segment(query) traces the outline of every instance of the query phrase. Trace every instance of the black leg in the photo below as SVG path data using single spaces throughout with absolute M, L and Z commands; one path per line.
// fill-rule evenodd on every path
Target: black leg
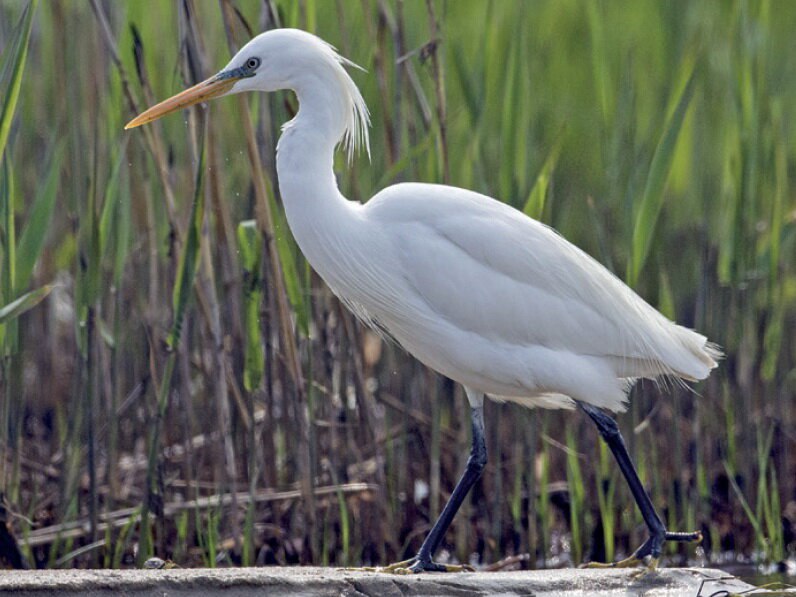
M 470 571 L 474 570 L 466 565 L 445 565 L 435 563 L 432 558 L 457 512 L 472 487 L 481 476 L 487 461 L 483 416 L 483 395 L 466 389 L 471 406 L 472 434 L 472 446 L 465 470 L 444 508 L 422 545 L 416 556 L 408 560 L 381 567 L 359 569 L 369 571 L 408 574 L 428 571 L 449 572 Z
M 441 571 L 445 568 L 434 563 L 432 558 L 450 525 L 455 515 L 472 487 L 480 477 L 487 462 L 487 453 L 485 439 L 483 416 L 483 406 L 471 408 L 472 432 L 472 446 L 465 470 L 439 517 L 423 543 L 416 557 L 416 561 L 410 568 L 414 571 L 428 570 Z
M 681 532 L 668 532 L 656 511 L 649 496 L 643 486 L 635 469 L 616 421 L 611 417 L 595 407 L 579 401 L 578 406 L 591 418 L 596 425 L 602 437 L 612 452 L 622 473 L 626 480 L 650 532 L 650 538 L 628 558 L 628 564 L 633 560 L 640 560 L 648 556 L 656 560 L 660 557 L 663 543 L 667 540 L 688 542 L 695 541 L 700 541 L 702 537 L 700 532 L 685 533 Z

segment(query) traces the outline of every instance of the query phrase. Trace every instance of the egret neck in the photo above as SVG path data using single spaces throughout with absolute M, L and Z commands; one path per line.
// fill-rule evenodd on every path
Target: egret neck
M 334 288 L 340 287 L 342 280 L 335 280 L 333 264 L 347 260 L 340 252 L 350 248 L 359 235 L 360 219 L 357 214 L 361 207 L 360 203 L 346 199 L 339 191 L 333 169 L 335 150 L 345 132 L 346 118 L 352 108 L 338 72 L 323 72 L 322 65 L 293 85 L 299 104 L 299 111 L 295 118 L 285 125 L 277 146 L 276 164 L 280 191 L 289 226 L 298 245 L 314 269 Z

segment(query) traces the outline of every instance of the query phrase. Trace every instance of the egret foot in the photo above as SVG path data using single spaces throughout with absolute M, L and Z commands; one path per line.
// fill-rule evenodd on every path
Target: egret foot
M 412 558 L 385 566 L 350 568 L 346 568 L 343 570 L 354 571 L 360 571 L 386 573 L 402 575 L 413 574 L 424 572 L 472 572 L 475 570 L 472 566 L 466 565 L 459 565 L 439 564 L 430 560 L 423 560 L 416 556 Z
M 650 556 L 647 556 L 644 560 L 645 566 L 631 574 L 632 578 L 636 580 L 643 578 L 649 574 L 656 572 L 659 562 L 659 558 Z
M 629 557 L 619 561 L 610 563 L 596 562 L 591 562 L 581 565 L 582 568 L 598 569 L 615 568 L 633 568 L 644 564 L 644 568 L 639 572 L 643 575 L 656 570 L 659 562 L 659 558 L 653 558 L 651 555 L 644 558 L 639 558 L 634 554 Z
M 415 557 L 410 560 L 411 565 L 398 567 L 393 569 L 391 573 L 398 574 L 415 574 L 425 572 L 474 572 L 475 570 L 472 566 L 466 565 L 460 565 L 440 564 L 428 559 L 428 560 Z
M 588 562 L 581 565 L 581 568 L 592 569 L 623 568 L 629 568 L 638 566 L 642 561 L 633 555 L 617 562 Z
M 381 572 L 384 573 L 396 573 L 395 570 L 406 568 L 415 562 L 416 558 L 411 558 L 406 560 L 398 562 L 385 566 L 378 566 L 356 567 L 342 568 L 342 570 L 347 571 Z
M 689 532 L 673 532 L 663 531 L 653 535 L 632 554 L 628 558 L 612 563 L 589 562 L 584 567 L 590 568 L 630 568 L 643 564 L 645 567 L 638 576 L 643 576 L 656 570 L 659 561 L 664 541 L 691 542 L 701 542 L 703 537 L 701 531 Z
M 596 568 L 600 569 L 609 568 L 632 568 L 642 564 L 644 567 L 631 573 L 631 578 L 638 580 L 656 571 L 659 563 L 659 558 L 650 556 L 640 559 L 634 555 L 614 563 L 606 563 L 592 562 L 584 565 L 583 568 Z

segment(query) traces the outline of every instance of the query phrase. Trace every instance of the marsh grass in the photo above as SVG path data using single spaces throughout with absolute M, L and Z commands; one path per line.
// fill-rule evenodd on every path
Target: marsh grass
M 796 203 L 793 195 L 796 77 L 791 61 L 796 8 L 767 0 L 713 4 L 679 2 L 391 2 L 236 1 L 167 3 L 50 1 L 0 3 L 0 332 L 3 352 L 0 481 L 22 549 L 36 566 L 128 566 L 155 554 L 183 565 L 383 563 L 412 555 L 457 480 L 469 447 L 469 425 L 461 391 L 359 325 L 308 267 L 287 230 L 272 157 L 280 126 L 297 110 L 290 94 L 228 98 L 126 133 L 122 125 L 147 105 L 209 75 L 254 33 L 275 26 L 300 26 L 319 34 L 370 72 L 353 74 L 372 112 L 372 161 L 335 162 L 341 190 L 363 201 L 383 186 L 403 180 L 445 181 L 492 195 L 555 227 L 625 279 L 655 307 L 722 344 L 728 357 L 708 381 L 691 390 L 643 383 L 633 392 L 630 412 L 619 419 L 644 481 L 671 528 L 706 530 L 706 555 L 735 554 L 775 562 L 793 556 L 795 486 L 794 399 L 796 372 Z M 485 562 L 529 552 L 521 565 L 538 566 L 625 556 L 645 538 L 641 521 L 614 463 L 589 422 L 576 413 L 544 412 L 488 403 L 490 464 L 445 545 L 452 559 Z M 691 548 L 671 547 L 667 553 L 676 562 L 693 555 Z

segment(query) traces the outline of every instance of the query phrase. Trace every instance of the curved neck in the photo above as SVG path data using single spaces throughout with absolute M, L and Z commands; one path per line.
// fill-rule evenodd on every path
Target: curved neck
M 293 87 L 299 102 L 299 111 L 295 118 L 285 125 L 277 146 L 276 164 L 280 190 L 289 220 L 295 215 L 295 203 L 300 203 L 304 212 L 307 203 L 327 202 L 330 197 L 341 198 L 334 176 L 333 167 L 335 149 L 345 130 L 346 107 L 340 83 L 334 73 L 315 72 L 309 74 Z
M 349 201 L 339 192 L 333 170 L 335 149 L 345 129 L 346 105 L 340 87 L 341 83 L 334 73 L 316 73 L 310 74 L 293 87 L 299 101 L 299 111 L 295 118 L 285 125 L 277 146 L 276 165 L 280 192 L 290 228 L 296 241 L 309 262 L 323 276 L 333 268 L 323 267 L 340 257 L 333 254 L 352 234 L 356 219 L 351 215 L 358 205 Z

